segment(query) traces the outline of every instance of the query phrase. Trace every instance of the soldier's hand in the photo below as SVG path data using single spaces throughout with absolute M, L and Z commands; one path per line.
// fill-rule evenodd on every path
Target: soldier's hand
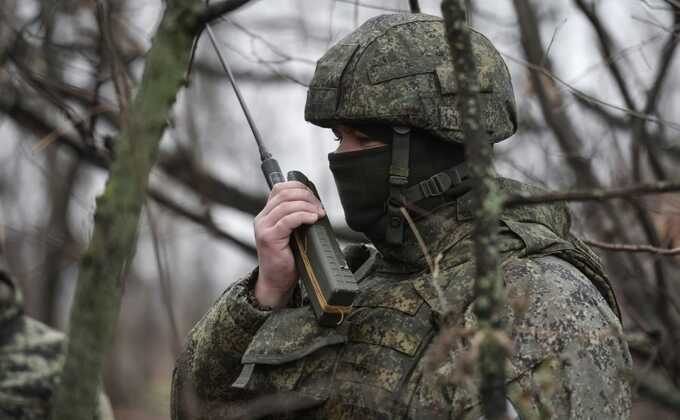
M 275 184 L 262 211 L 255 217 L 254 226 L 255 237 L 259 266 L 259 273 L 255 288 L 255 297 L 261 305 L 276 307 L 282 307 L 286 305 L 295 287 L 298 276 L 290 243 L 290 236 L 293 230 L 303 224 L 312 224 L 325 215 L 321 203 L 305 185 L 295 180 L 283 183 Z

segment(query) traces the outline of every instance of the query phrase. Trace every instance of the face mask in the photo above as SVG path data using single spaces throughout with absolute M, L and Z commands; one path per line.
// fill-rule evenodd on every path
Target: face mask
M 328 155 L 330 169 L 333 174 L 348 225 L 351 229 L 364 233 L 371 237 L 380 232 L 384 232 L 384 224 L 380 223 L 380 219 L 385 215 L 385 203 L 389 195 L 388 173 L 391 162 L 391 149 L 388 145 L 364 150 L 340 153 L 332 153 Z M 377 225 L 383 225 L 382 229 Z
M 386 228 L 386 205 L 389 195 L 388 173 L 391 162 L 391 145 L 349 152 L 328 154 L 330 170 L 333 174 L 345 214 L 346 221 L 349 227 L 365 234 L 375 243 L 384 239 Z M 414 185 L 437 173 L 462 162 L 464 154 L 462 147 L 431 139 L 419 132 L 413 132 L 411 140 L 409 185 Z M 450 199 L 441 197 L 421 201 L 415 205 L 425 210 L 435 207 Z M 361 129 L 373 138 L 388 140 L 392 129 L 388 127 L 384 131 Z

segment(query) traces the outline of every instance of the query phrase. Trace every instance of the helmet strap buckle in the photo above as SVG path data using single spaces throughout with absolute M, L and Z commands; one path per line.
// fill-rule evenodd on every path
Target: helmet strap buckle
M 463 162 L 446 170 L 442 171 L 419 183 L 410 187 L 404 187 L 401 191 L 403 203 L 416 203 L 427 198 L 445 195 L 449 196 L 456 195 L 469 190 L 469 171 L 467 163 Z
M 440 196 L 451 187 L 452 183 L 451 179 L 446 173 L 441 172 L 436 174 L 430 178 L 418 184 L 418 186 L 423 196 L 426 197 Z

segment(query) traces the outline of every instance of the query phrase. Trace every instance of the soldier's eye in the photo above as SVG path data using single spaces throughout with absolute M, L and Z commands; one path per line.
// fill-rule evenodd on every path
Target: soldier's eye
M 332 129 L 332 131 L 335 137 L 334 141 L 338 142 L 342 140 L 342 135 L 338 130 L 334 129 Z

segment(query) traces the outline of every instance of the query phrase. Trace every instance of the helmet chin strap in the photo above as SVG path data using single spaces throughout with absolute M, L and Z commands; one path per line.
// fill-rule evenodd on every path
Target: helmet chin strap
M 406 204 L 412 204 L 431 197 L 445 195 L 459 195 L 469 190 L 471 184 L 465 181 L 469 178 L 468 168 L 465 162 L 459 164 L 435 174 L 429 178 L 408 188 L 410 143 L 411 128 L 402 126 L 393 126 L 392 158 L 389 173 L 389 196 L 386 206 L 387 213 L 386 242 L 392 245 L 402 245 L 404 237 L 404 218 L 399 209 Z
M 408 183 L 409 169 L 410 141 L 411 128 L 402 126 L 393 126 L 392 159 L 389 171 L 389 183 L 390 187 L 389 196 L 387 204 L 387 218 L 386 243 L 394 245 L 401 245 L 403 242 L 404 230 L 404 219 L 400 211 L 402 204 L 403 190 L 405 190 Z

